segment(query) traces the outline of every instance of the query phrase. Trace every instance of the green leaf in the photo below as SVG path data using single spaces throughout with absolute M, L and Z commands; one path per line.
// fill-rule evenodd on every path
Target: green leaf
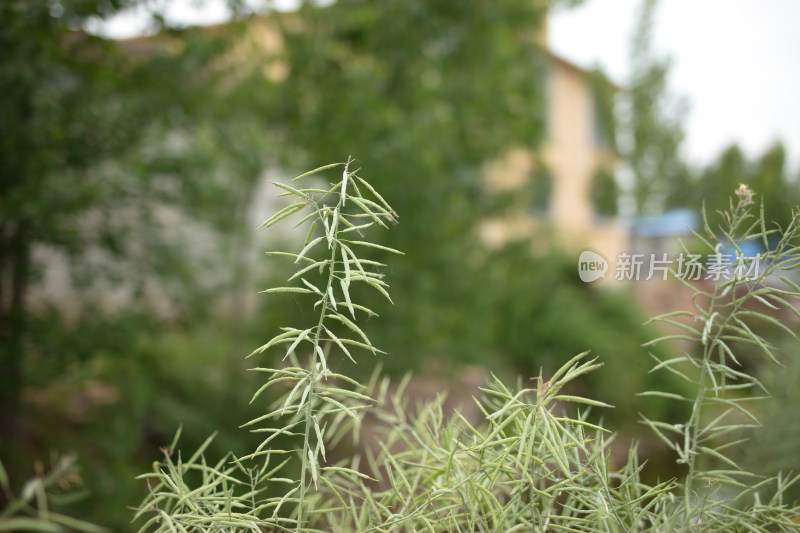
M 581 403 L 594 406 L 608 408 L 613 408 L 614 406 L 610 404 L 603 402 L 582 397 L 567 395 L 557 395 L 552 399 L 559 401 L 566 401 L 570 402 Z
M 294 262 L 296 263 L 303 259 L 308 252 L 317 244 L 325 238 L 325 236 L 318 236 L 310 241 L 301 251 L 297 256 Z
M 299 202 L 284 208 L 261 224 L 258 229 L 262 229 L 271 226 L 307 206 L 309 204 L 306 202 Z
M 352 202 L 359 206 L 364 212 L 372 218 L 374 222 L 385 228 L 387 228 L 386 224 L 381 220 L 379 216 L 374 213 L 366 204 L 364 200 L 360 199 L 357 197 L 351 197 Z
M 699 450 L 704 452 L 732 466 L 738 470 L 742 469 L 731 459 L 719 452 L 715 449 L 703 446 L 699 446 Z
M 391 207 L 377 191 L 368 182 L 357 176 L 356 175 L 356 179 L 372 193 L 383 205 L 396 219 L 397 215 Z
M 354 332 L 360 336 L 363 340 L 365 345 L 367 345 L 369 350 L 376 354 L 375 348 L 372 345 L 368 338 L 360 328 L 352 321 L 343 315 L 337 312 L 335 312 L 328 316 L 341 322 Z
M 355 522 L 356 518 L 354 513 L 352 509 L 347 505 L 339 492 L 336 488 L 331 482 L 327 480 L 325 476 L 319 477 L 323 483 L 328 487 L 342 506 L 342 508 L 346 510 L 349 516 L 351 521 Z
M 394 304 L 394 303 L 389 294 L 383 287 L 382 285 L 387 285 L 379 280 L 368 277 L 362 280 L 375 289 L 383 295 L 390 303 Z
M 279 287 L 275 288 L 271 288 L 258 292 L 261 293 L 301 293 L 299 294 L 313 293 L 314 291 L 305 288 L 299 287 Z
M 183 426 L 184 425 L 180 424 L 172 441 L 168 449 L 169 450 L 169 454 L 171 455 L 175 453 L 177 449 L 177 445 L 181 435 Z
M 324 296 L 321 290 L 317 287 L 311 283 L 306 280 L 305 278 L 301 278 L 301 282 L 308 287 L 311 291 L 312 292 L 320 296 Z
M 667 437 L 660 429 L 661 423 L 651 420 L 646 417 L 642 416 L 642 422 L 650 428 L 662 442 L 664 442 L 669 448 L 678 451 L 678 444 L 672 440 Z M 670 429 L 679 433 L 683 435 L 683 432 L 678 431 L 677 428 L 670 427 Z
M 21 517 L 17 518 L 0 519 L 0 531 L 28 531 L 50 533 L 61 533 L 67 531 L 57 524 L 45 520 L 33 518 L 27 518 Z
M 297 254 L 285 252 L 270 251 L 272 252 L 265 252 L 266 255 L 283 256 L 294 258 L 308 262 L 315 262 L 315 260 L 310 258 L 305 257 L 301 257 Z
M 392 253 L 401 255 L 405 255 L 404 253 L 392 248 L 373 243 L 366 241 L 362 241 L 344 240 L 343 242 L 350 244 L 360 245 L 362 246 L 374 248 L 378 249 Z
M 344 344 L 356 346 L 370 351 L 376 354 L 385 354 L 387 353 L 370 345 L 357 341 L 353 339 L 343 338 L 338 339 Z
M 250 354 L 246 357 L 248 358 L 256 354 L 260 354 L 267 350 L 271 347 L 277 344 L 284 342 L 290 342 L 295 337 L 292 337 L 301 331 L 299 330 L 291 329 L 275 336 L 267 343 L 255 350 Z M 307 292 L 311 292 L 304 289 L 303 290 Z
M 68 531 L 74 531 L 88 533 L 103 533 L 108 531 L 106 528 L 98 526 L 82 520 L 80 520 L 61 514 L 49 512 L 47 516 L 48 520 L 66 527 Z
M 294 352 L 296 348 L 302 341 L 306 340 L 310 341 L 309 336 L 312 330 L 310 328 L 305 330 L 301 331 L 287 350 L 286 354 L 284 357 L 284 359 Z
M 297 271 L 290 277 L 288 281 L 291 281 L 311 270 L 318 267 L 323 269 L 329 262 L 328 258 L 324 260 L 313 262 L 310 264 Z
M 344 165 L 344 163 L 332 163 L 317 168 L 313 170 L 304 173 L 292 179 L 292 181 L 296 181 L 301 179 L 321 172 L 325 170 L 339 166 Z
M 637 396 L 643 396 L 648 397 L 650 396 L 655 397 L 659 397 L 669 399 L 692 402 L 693 400 L 690 399 L 675 393 L 666 392 L 660 391 L 646 391 L 644 392 L 637 393 Z
M 351 280 L 351 274 L 348 257 L 348 249 L 344 246 L 340 246 L 340 253 L 342 258 L 342 262 L 345 274 L 345 278 L 342 282 L 343 290 L 349 287 Z M 349 296 L 348 299 L 349 302 Z
M 320 398 L 323 401 L 331 404 L 337 408 L 337 409 L 342 411 L 352 418 L 358 424 L 360 420 L 353 411 L 353 410 L 337 400 L 329 396 L 321 395 Z
M 319 426 L 318 419 L 314 416 L 312 416 L 313 427 L 317 440 L 317 446 L 324 460 L 326 461 L 325 447 L 324 445 L 323 432 Z
M 348 287 L 348 283 L 344 280 L 340 280 L 341 289 L 344 297 L 346 305 L 352 316 L 355 320 L 355 310 L 351 301 Z
M 0 488 L 1 488 L 8 492 L 10 488 L 8 475 L 6 470 L 1 459 L 0 460 Z
M 310 242 L 312 238 L 318 222 L 318 220 L 314 220 L 309 226 L 309 229 L 307 233 L 306 237 L 304 241 L 304 245 L 306 245 Z M 311 216 L 313 216 L 317 213 L 312 213 Z
M 756 311 L 740 310 L 738 312 L 740 316 L 748 316 L 760 319 L 780 328 L 794 339 L 798 339 L 798 337 L 794 330 L 788 327 L 787 325 L 771 316 Z
M 590 353 L 587 351 L 574 356 L 566 363 L 559 368 L 556 372 L 550 379 L 551 382 L 554 383 L 558 380 L 566 373 L 576 365 L 579 361 L 587 356 Z
M 277 182 L 270 182 L 274 185 L 286 191 L 291 195 L 294 195 L 304 199 L 306 202 L 311 203 L 312 199 L 305 193 L 288 185 Z
M 369 396 L 350 390 L 333 387 L 327 387 L 322 390 L 319 394 L 326 395 L 337 395 L 366 402 L 374 402 L 373 398 Z
M 330 339 L 339 346 L 339 347 L 351 361 L 355 364 L 356 362 L 342 341 L 334 333 L 330 331 L 327 327 L 323 326 Z

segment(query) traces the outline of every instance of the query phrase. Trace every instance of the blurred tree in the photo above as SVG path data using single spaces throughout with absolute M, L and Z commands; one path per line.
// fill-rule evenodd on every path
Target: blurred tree
M 179 205 L 189 213 L 203 213 L 207 220 L 212 207 L 226 212 L 231 185 L 217 180 L 193 178 L 211 156 L 201 157 L 185 147 L 186 132 L 196 133 L 198 123 L 216 109 L 209 97 L 216 93 L 225 68 L 209 66 L 227 49 L 228 35 L 202 36 L 197 31 L 163 28 L 163 38 L 150 43 L 134 40 L 122 45 L 82 31 L 89 20 L 103 19 L 138 2 L 134 0 L 75 0 L 68 2 L 33 2 L 13 0 L 0 3 L 0 95 L 0 239 L 0 453 L 9 454 L 16 434 L 20 392 L 24 384 L 24 354 L 40 339 L 29 336 L 29 292 L 40 271 L 34 252 L 42 246 L 63 251 L 71 259 L 80 262 L 86 249 L 116 260 L 116 277 L 135 277 L 145 289 L 141 273 L 176 280 L 187 277 L 186 261 L 166 246 L 161 233 L 154 231 L 158 205 Z M 93 280 L 98 270 L 83 268 L 83 279 Z M 72 310 L 77 313 L 83 302 L 76 301 Z
M 479 246 L 472 230 L 479 218 L 482 165 L 512 146 L 534 147 L 542 137 L 545 116 L 543 108 L 542 59 L 538 45 L 538 32 L 548 4 L 526 0 L 471 1 L 458 3 L 399 0 L 363 1 L 340 0 L 323 9 L 306 5 L 298 11 L 303 24 L 284 24 L 289 73 L 278 112 L 287 135 L 303 151 L 289 162 L 295 167 L 306 167 L 357 155 L 372 180 L 402 216 L 400 226 L 386 237 L 407 255 L 393 262 L 392 283 L 398 296 L 391 329 L 386 327 L 384 345 L 407 355 L 460 353 L 475 355 L 480 352 L 478 317 L 465 317 L 464 306 L 475 298 L 476 287 L 468 271 Z
M 626 292 L 603 290 L 581 281 L 576 274 L 574 256 L 558 249 L 557 244 L 546 254 L 535 255 L 526 241 L 510 244 L 488 259 L 482 268 L 483 285 L 492 287 L 484 316 L 491 330 L 493 344 L 491 349 L 506 356 L 516 370 L 526 376 L 535 376 L 543 366 L 545 375 L 560 365 L 568 355 L 590 350 L 604 365 L 604 369 L 580 381 L 594 396 L 615 405 L 616 409 L 599 413 L 615 427 L 627 433 L 636 425 L 637 413 L 660 411 L 666 415 L 667 402 L 643 400 L 631 401 L 636 394 L 653 386 L 664 386 L 664 390 L 682 389 L 681 381 L 647 373 L 651 366 L 642 344 L 659 335 L 652 328 L 642 326 L 642 312 Z
M 755 174 L 751 187 L 755 191 L 760 194 L 763 201 L 767 220 L 776 222 L 784 228 L 788 225 L 792 217 L 792 208 L 796 208 L 800 197 L 797 183 L 788 182 L 786 170 L 786 152 L 782 143 L 776 142 L 757 161 L 755 167 Z
M 746 158 L 739 145 L 733 144 L 722 152 L 717 161 L 706 169 L 701 176 L 699 186 L 699 192 L 708 213 L 713 213 L 717 211 L 727 209 L 730 205 L 730 197 L 738 185 L 742 183 L 750 183 L 751 172 Z
M 609 78 L 601 68 L 597 67 L 592 71 L 591 82 L 594 98 L 594 105 L 595 137 L 613 156 L 619 156 L 617 141 L 617 122 L 615 101 L 618 88 L 614 86 Z M 613 171 L 606 166 L 600 165 L 596 170 L 592 180 L 590 194 L 596 213 L 601 216 L 608 217 L 615 217 L 618 213 L 618 205 L 619 189 Z
M 709 212 L 728 208 L 732 191 L 742 183 L 749 185 L 763 202 L 767 220 L 776 222 L 784 228 L 790 222 L 792 209 L 800 199 L 797 183 L 789 182 L 785 168 L 786 153 L 782 143 L 778 142 L 770 147 L 754 162 L 749 161 L 739 146 L 734 144 L 726 148 L 715 163 L 706 168 L 699 181 L 699 189 Z
M 618 212 L 618 187 L 613 174 L 605 169 L 601 168 L 596 171 L 593 177 L 591 191 L 591 198 L 597 214 L 601 216 L 610 217 L 615 217 Z
M 619 88 L 614 85 L 611 80 L 601 67 L 595 67 L 591 73 L 590 81 L 593 94 L 595 138 L 613 154 L 618 156 L 617 135 L 618 122 L 615 101 Z
M 117 82 L 114 62 L 104 64 L 96 61 L 102 45 L 97 39 L 72 31 L 76 19 L 101 12 L 99 2 L 73 2 L 65 6 L 39 2 L 10 1 L 0 4 L 0 19 L 3 59 L 0 65 L 0 140 L 0 281 L 0 451 L 4 451 L 14 433 L 22 376 L 22 355 L 26 324 L 26 298 L 32 276 L 32 249 L 35 242 L 45 242 L 74 246 L 79 231 L 68 217 L 82 210 L 98 196 L 104 184 L 94 179 L 74 180 L 76 173 L 86 169 L 96 158 L 128 146 L 127 128 L 98 127 L 98 118 L 113 110 L 109 97 Z
M 685 109 L 684 103 L 671 101 L 667 87 L 667 78 L 670 67 L 669 60 L 657 57 L 653 49 L 653 19 L 658 0 L 643 0 L 637 26 L 631 44 L 631 78 L 628 92 L 629 108 L 622 127 L 628 132 L 629 138 L 622 152 L 633 173 L 633 196 L 636 215 L 656 214 L 666 207 L 686 206 L 692 200 L 689 171 L 678 153 L 684 136 L 682 125 Z

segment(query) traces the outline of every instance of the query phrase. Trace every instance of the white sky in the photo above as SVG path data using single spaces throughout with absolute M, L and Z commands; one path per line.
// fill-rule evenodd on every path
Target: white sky
M 793 0 L 661 0 L 656 11 L 655 44 L 659 52 L 672 57 L 673 63 L 669 78 L 672 92 L 687 99 L 689 106 L 686 128 L 685 154 L 693 165 L 711 162 L 730 142 L 737 141 L 749 156 L 757 157 L 777 139 L 782 139 L 789 150 L 791 170 L 796 173 L 800 156 L 800 2 Z M 557 53 L 583 66 L 603 65 L 615 81 L 624 85 L 628 70 L 628 48 L 641 0 L 588 0 L 582 7 L 558 12 L 551 17 L 549 28 L 550 47 Z
M 710 163 L 730 142 L 737 141 L 749 156 L 756 157 L 777 139 L 782 139 L 789 150 L 791 170 L 796 173 L 800 162 L 800 0 L 661 0 L 656 15 L 655 44 L 658 51 L 674 59 L 669 79 L 673 94 L 686 98 L 689 105 L 684 152 L 691 164 L 700 165 Z M 588 0 L 582 7 L 554 12 L 549 23 L 549 45 L 558 54 L 584 67 L 601 64 L 618 84 L 625 85 L 628 69 L 628 48 L 641 0 Z M 206 24 L 223 21 L 228 14 L 223 2 L 218 0 L 152 0 L 149 5 L 165 5 L 168 18 L 188 24 Z M 118 37 L 133 36 L 145 30 L 144 17 L 135 14 L 114 18 L 103 26 L 101 32 Z M 294 0 L 277 0 L 272 3 L 285 8 Z

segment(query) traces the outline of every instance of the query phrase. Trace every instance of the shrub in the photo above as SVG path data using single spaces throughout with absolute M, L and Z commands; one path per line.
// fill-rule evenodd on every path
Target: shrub
M 761 396 L 759 380 L 738 368 L 730 341 L 747 342 L 774 359 L 773 349 L 747 323 L 752 320 L 775 321 L 769 315 L 745 306 L 751 299 L 768 306 L 785 306 L 800 293 L 798 285 L 784 277 L 782 289 L 769 284 L 787 268 L 797 268 L 797 215 L 777 245 L 761 259 L 764 268 L 753 281 L 735 279 L 718 283 L 710 294 L 696 288 L 696 313 L 663 315 L 656 320 L 682 329 L 678 337 L 700 343 L 702 355 L 657 359 L 655 369 L 667 371 L 692 385 L 694 397 L 661 390 L 642 394 L 690 404 L 692 414 L 682 425 L 642 419 L 688 467 L 687 478 L 644 484 L 635 444 L 620 468 L 611 464 L 609 446 L 614 434 L 587 419 L 587 408 L 608 406 L 604 402 L 564 393 L 567 383 L 601 365 L 586 354 L 576 355 L 553 374 L 513 388 L 492 378 L 478 402 L 484 421 L 477 425 L 458 413 L 448 417 L 439 398 L 412 410 L 403 392 L 407 379 L 394 388 L 376 372 L 368 384 L 362 385 L 338 370 L 364 352 L 380 354 L 359 324 L 359 318 L 375 314 L 355 300 L 352 289 L 360 283 L 389 298 L 388 286 L 379 270 L 386 266 L 360 257 L 359 249 L 378 246 L 363 236 L 369 228 L 396 223 L 396 214 L 374 189 L 351 170 L 347 162 L 340 180 L 326 189 L 275 184 L 296 201 L 264 222 L 267 228 L 296 213 L 310 229 L 299 253 L 281 253 L 299 266 L 290 279 L 297 284 L 264 290 L 268 294 L 287 293 L 315 311 L 311 323 L 286 328 L 250 355 L 259 356 L 279 348 L 284 354 L 278 366 L 254 368 L 267 378 L 252 400 L 269 404 L 265 413 L 244 425 L 264 435 L 263 442 L 246 457 L 227 455 L 211 463 L 203 454 L 210 440 L 187 459 L 177 450 L 177 438 L 146 478 L 151 490 L 135 517 L 145 520 L 139 531 L 335 531 L 339 532 L 466 531 L 800 531 L 800 508 L 783 502 L 783 493 L 797 478 L 763 478 L 741 469 L 727 454 L 739 441 L 731 438 L 755 425 L 755 418 L 746 401 Z M 752 193 L 740 188 L 738 203 L 723 215 L 721 228 L 698 236 L 712 251 L 725 252 L 719 246 L 738 248 L 745 239 L 767 239 L 775 232 L 766 230 L 763 216 L 751 216 Z M 343 453 L 349 440 L 362 440 L 359 453 Z M 296 180 L 334 168 L 330 165 L 300 176 Z M 708 308 L 699 305 L 701 295 L 709 300 Z
M 24 531 L 58 533 L 73 531 L 85 533 L 104 533 L 106 529 L 58 512 L 53 508 L 72 500 L 79 494 L 74 490 L 81 480 L 77 472 L 74 457 L 68 456 L 56 460 L 52 468 L 47 471 L 41 471 L 23 485 L 19 495 L 14 494 L 6 470 L 0 461 L 0 504 L 6 503 L 0 507 L 0 531 Z

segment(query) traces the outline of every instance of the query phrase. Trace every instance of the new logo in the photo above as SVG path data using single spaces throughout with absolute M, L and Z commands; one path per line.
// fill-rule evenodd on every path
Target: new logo
M 600 278 L 604 278 L 608 269 L 608 262 L 600 255 L 592 251 L 586 250 L 581 253 L 578 260 L 578 271 L 581 281 L 588 283 L 595 281 Z

